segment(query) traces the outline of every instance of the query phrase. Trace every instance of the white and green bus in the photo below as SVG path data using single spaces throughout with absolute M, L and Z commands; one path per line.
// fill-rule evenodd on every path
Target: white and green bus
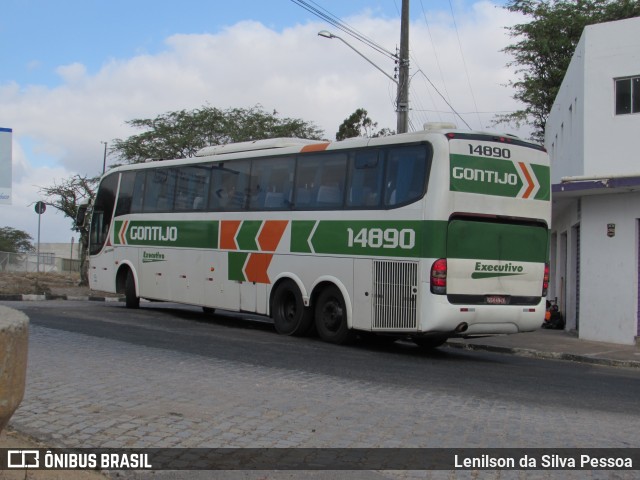
M 220 309 L 270 316 L 280 334 L 305 335 L 315 330 L 322 340 L 342 344 L 359 332 L 411 339 L 421 346 L 436 347 L 450 337 L 525 332 L 539 328 L 543 321 L 548 280 L 548 256 L 550 209 L 549 158 L 542 147 L 510 136 L 456 131 L 453 125 L 427 125 L 423 131 L 378 138 L 358 138 L 334 143 L 285 138 L 208 147 L 189 159 L 150 162 L 114 168 L 102 177 L 93 207 L 90 230 L 90 287 L 95 290 L 124 293 L 127 307 L 137 308 L 141 298 L 202 306 L 205 311 Z

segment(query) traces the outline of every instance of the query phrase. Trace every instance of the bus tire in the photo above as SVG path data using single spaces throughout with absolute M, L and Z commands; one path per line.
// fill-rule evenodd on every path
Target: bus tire
M 140 297 L 136 296 L 135 285 L 135 281 L 132 272 L 129 270 L 127 273 L 125 284 L 125 291 L 126 307 L 131 309 L 135 309 L 139 308 L 140 302 Z
M 280 334 L 285 335 L 302 336 L 308 334 L 313 325 L 313 319 L 310 310 L 304 306 L 302 295 L 296 284 L 291 280 L 285 280 L 278 284 L 272 298 L 272 317 L 276 330 Z
M 349 329 L 347 321 L 347 312 L 343 296 L 338 288 L 334 286 L 328 286 L 320 294 L 316 302 L 315 309 L 315 324 L 317 332 L 321 339 L 327 342 L 337 344 L 344 344 L 350 342 L 353 338 L 353 332 Z

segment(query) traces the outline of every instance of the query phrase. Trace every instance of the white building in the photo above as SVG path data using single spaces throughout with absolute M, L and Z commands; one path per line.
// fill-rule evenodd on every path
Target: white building
M 551 157 L 553 212 L 550 256 L 551 266 L 550 298 L 557 297 L 560 308 L 567 320 L 567 329 L 576 330 L 582 339 L 634 345 L 639 334 L 640 316 L 639 288 L 640 282 L 640 17 L 586 27 L 578 44 L 546 124 L 545 145 Z

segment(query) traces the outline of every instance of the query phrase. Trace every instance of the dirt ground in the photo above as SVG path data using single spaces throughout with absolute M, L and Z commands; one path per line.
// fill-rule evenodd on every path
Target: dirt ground
M 27 294 L 50 295 L 63 295 L 82 296 L 91 294 L 91 290 L 86 286 L 80 286 L 80 280 L 79 273 L 68 272 L 62 273 L 51 272 L 47 273 L 23 272 L 0 272 L 0 294 Z

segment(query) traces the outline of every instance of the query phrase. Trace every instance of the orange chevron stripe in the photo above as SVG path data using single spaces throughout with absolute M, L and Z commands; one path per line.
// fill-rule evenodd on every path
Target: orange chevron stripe
M 267 284 L 271 284 L 267 271 L 273 256 L 273 254 L 257 253 L 250 253 L 245 269 L 245 276 L 248 281 L 258 283 Z
M 523 162 L 519 162 L 519 165 L 529 185 L 529 186 L 526 190 L 523 195 L 523 198 L 528 198 L 535 187 L 535 185 L 532 179 L 526 166 Z
M 265 221 L 262 227 L 262 229 L 257 239 L 259 248 L 264 251 L 275 251 L 281 239 L 288 224 L 288 221 L 280 220 L 274 220 L 270 221 Z
M 126 233 L 129 222 L 128 220 L 125 220 L 122 225 L 119 234 L 120 243 L 123 245 L 126 245 Z
M 231 250 L 237 250 L 238 248 L 235 239 L 238 230 L 241 224 L 241 221 L 231 220 L 233 221 L 221 221 L 220 234 L 220 249 Z
M 304 152 L 315 152 L 322 151 L 326 150 L 330 143 L 321 143 L 319 144 L 314 144 L 306 145 L 299 151 Z

